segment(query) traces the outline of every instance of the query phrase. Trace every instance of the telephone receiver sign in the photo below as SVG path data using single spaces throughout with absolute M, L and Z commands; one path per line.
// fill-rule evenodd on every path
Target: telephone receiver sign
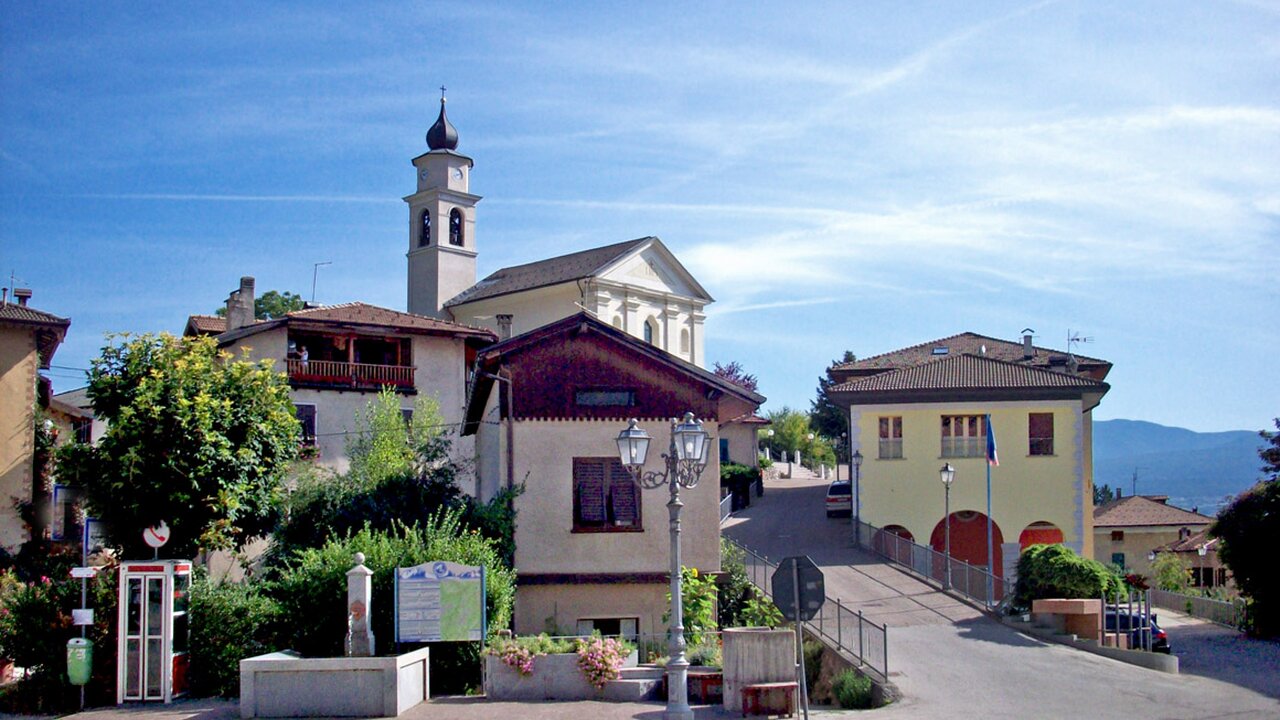
M 167 543 L 170 537 L 171 532 L 166 522 L 162 520 L 158 525 L 148 528 L 143 531 L 143 538 L 145 543 L 154 549 L 158 549 Z

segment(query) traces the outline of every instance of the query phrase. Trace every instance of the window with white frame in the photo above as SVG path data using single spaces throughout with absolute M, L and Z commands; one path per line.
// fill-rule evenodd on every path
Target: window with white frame
M 879 459 L 903 459 L 903 420 L 901 416 L 881 416 L 879 420 Z
M 985 428 L 984 417 L 980 415 L 953 415 L 941 417 L 941 457 L 985 457 Z

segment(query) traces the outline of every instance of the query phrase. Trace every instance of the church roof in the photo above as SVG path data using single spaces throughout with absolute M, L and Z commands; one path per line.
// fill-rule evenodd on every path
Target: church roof
M 647 243 L 658 241 L 655 237 L 650 236 L 578 252 L 522 265 L 499 269 L 446 303 L 444 307 L 451 307 L 479 300 L 587 278 L 595 275 L 625 255 Z

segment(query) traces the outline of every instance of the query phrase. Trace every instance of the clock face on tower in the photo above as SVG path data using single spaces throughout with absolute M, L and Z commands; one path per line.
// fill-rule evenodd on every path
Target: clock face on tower
M 419 175 L 422 180 L 426 180 L 427 179 L 429 174 L 427 169 L 422 169 L 419 174 Z
M 452 177 L 456 180 L 462 180 L 464 174 L 462 168 L 454 168 L 452 171 Z

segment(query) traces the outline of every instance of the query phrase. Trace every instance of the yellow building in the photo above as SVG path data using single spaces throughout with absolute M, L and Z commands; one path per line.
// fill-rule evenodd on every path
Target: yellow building
M 36 406 L 47 407 L 49 399 L 49 382 L 38 374 L 39 369 L 47 369 L 71 322 L 28 306 L 30 290 L 18 289 L 13 292 L 17 302 L 0 301 L 0 499 L 0 547 L 12 553 L 31 537 L 12 501 L 47 501 L 48 488 L 34 487 L 34 414 Z M 36 515 L 42 518 L 47 512 Z
M 1108 362 L 1035 347 L 1027 334 L 1022 344 L 967 333 L 832 367 L 831 399 L 849 412 L 851 447 L 863 455 L 859 484 L 860 521 L 943 550 L 945 493 L 939 470 L 947 462 L 956 470 L 950 493 L 951 556 L 978 566 L 987 566 L 987 422 L 998 446 L 998 466 L 991 467 L 991 508 L 996 573 L 1010 577 L 1021 549 L 1038 542 L 1061 542 L 1085 556 L 1093 555 L 1091 413 L 1109 388 L 1102 380 L 1111 367 Z

